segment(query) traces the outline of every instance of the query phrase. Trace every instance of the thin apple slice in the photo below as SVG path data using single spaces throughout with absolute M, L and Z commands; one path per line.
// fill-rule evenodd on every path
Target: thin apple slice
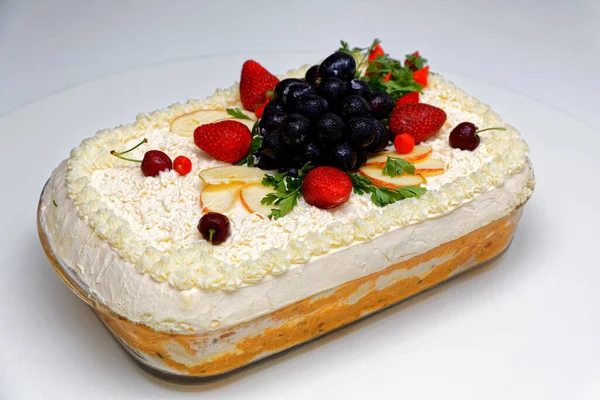
M 423 176 L 432 176 L 436 175 L 443 174 L 445 170 L 445 165 L 443 160 L 435 158 L 429 158 L 423 161 L 414 163 L 415 169 L 415 174 L 419 174 Z
M 395 152 L 389 152 L 379 153 L 369 157 L 365 165 L 366 166 L 376 165 L 382 168 L 384 167 L 388 156 L 394 158 L 401 158 L 406 161 L 413 163 L 425 160 L 431 155 L 432 151 L 431 146 L 419 145 L 420 146 L 415 146 L 412 152 L 407 154 L 402 154 Z
M 253 119 L 249 120 L 235 118 L 227 113 L 226 109 L 203 109 L 184 114 L 179 116 L 172 121 L 170 125 L 170 131 L 176 133 L 181 136 L 188 137 L 192 137 L 195 129 L 199 126 L 205 124 L 212 123 L 223 120 L 237 120 L 247 125 L 251 123 L 248 129 L 251 129 L 255 121 L 255 116 L 250 112 L 243 110 L 241 111 L 246 115 Z
M 240 191 L 244 185 L 243 183 L 230 183 L 232 184 L 207 185 L 203 190 L 200 197 L 200 204 L 206 213 L 210 211 L 220 213 L 228 211 L 233 206 L 234 202 L 238 199 Z
M 248 212 L 253 213 L 258 213 L 267 216 L 269 215 L 273 206 L 265 205 L 261 204 L 261 200 L 268 194 L 273 192 L 273 189 L 258 183 L 246 185 L 241 191 L 240 194 L 240 198 L 244 207 Z
M 426 183 L 426 179 L 422 176 L 417 174 L 413 175 L 405 174 L 399 175 L 392 177 L 382 174 L 382 169 L 376 166 L 364 166 L 358 170 L 360 174 L 369 178 L 374 184 L 391 188 L 398 188 L 410 186 L 419 186 L 424 183 Z
M 232 165 L 230 166 L 216 167 L 207 169 L 200 172 L 199 175 L 202 180 L 208 184 L 227 184 L 235 182 L 248 183 L 260 183 L 266 174 L 263 170 L 256 168 L 244 166 L 238 166 Z

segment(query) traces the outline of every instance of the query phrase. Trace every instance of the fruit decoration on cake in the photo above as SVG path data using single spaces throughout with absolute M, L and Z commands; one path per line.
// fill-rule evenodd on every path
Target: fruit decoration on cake
M 173 169 L 174 164 L 169 156 L 160 150 L 150 150 L 145 153 L 142 160 L 133 159 L 123 156 L 130 152 L 147 143 L 147 139 L 144 139 L 135 146 L 125 151 L 119 152 L 111 149 L 110 154 L 122 160 L 133 162 L 140 163 L 142 172 L 145 176 L 152 177 L 159 175 L 160 172 Z M 178 156 L 175 160 L 175 170 L 181 175 L 187 175 L 191 170 L 191 162 L 186 156 Z
M 279 79 L 256 61 L 248 60 L 242 65 L 239 91 L 242 108 L 195 110 L 171 120 L 170 130 L 182 136 L 192 137 L 198 148 L 217 160 L 234 165 L 210 168 L 199 173 L 204 183 L 200 199 L 203 211 L 209 213 L 224 213 L 237 209 L 277 219 L 292 211 L 302 197 L 310 205 L 323 209 L 337 208 L 348 200 L 352 191 L 360 195 L 368 194 L 374 204 L 381 207 L 408 197 L 421 196 L 425 191 L 426 178 L 444 173 L 446 166 L 442 159 L 431 156 L 434 150 L 424 142 L 436 137 L 447 121 L 446 111 L 432 105 L 420 102 L 420 92 L 428 85 L 429 67 L 419 52 L 408 54 L 404 60 L 395 59 L 385 52 L 378 39 L 366 48 L 351 47 L 342 40 L 340 48 L 321 62 L 308 68 L 303 78 Z M 473 124 L 466 122 L 454 128 L 449 137 L 451 148 L 474 151 L 479 143 L 478 133 L 492 128 L 478 131 Z M 153 162 L 147 176 L 155 176 L 162 170 L 174 168 L 183 176 L 191 170 L 189 159 L 177 158 L 173 166 L 167 156 L 149 152 L 148 156 Z M 113 153 L 122 159 L 125 152 Z

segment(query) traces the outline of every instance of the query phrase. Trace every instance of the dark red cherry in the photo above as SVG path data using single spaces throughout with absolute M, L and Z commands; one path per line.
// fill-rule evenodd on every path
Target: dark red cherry
M 449 139 L 450 145 L 453 148 L 457 148 L 463 150 L 473 151 L 477 148 L 480 142 L 480 138 L 477 134 L 478 128 L 473 123 L 469 122 L 463 122 L 459 124 L 451 131 Z
M 161 171 L 168 170 L 172 169 L 172 162 L 169 156 L 163 152 L 158 150 L 151 150 L 146 152 L 142 161 L 141 166 L 142 171 L 145 176 L 157 176 Z
M 213 245 L 218 245 L 224 242 L 230 236 L 230 223 L 228 218 L 223 214 L 212 212 L 208 212 L 201 217 L 198 225 L 198 229 L 203 238 Z

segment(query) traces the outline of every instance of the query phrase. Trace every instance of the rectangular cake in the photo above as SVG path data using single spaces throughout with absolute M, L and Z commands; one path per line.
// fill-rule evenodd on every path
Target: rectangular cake
M 206 97 L 138 116 L 135 123 L 101 131 L 82 142 L 53 172 L 42 194 L 38 212 L 40 238 L 52 265 L 70 288 L 92 307 L 105 324 L 136 360 L 159 376 L 197 380 L 219 376 L 318 337 L 425 290 L 500 254 L 509 245 L 524 205 L 535 186 L 527 146 L 518 133 L 487 106 L 430 70 L 418 53 L 409 54 L 402 63 L 385 53 L 376 40 L 370 48 L 349 50 L 347 44 L 316 66 L 305 66 L 277 78 L 251 59 L 243 65 L 240 83 Z

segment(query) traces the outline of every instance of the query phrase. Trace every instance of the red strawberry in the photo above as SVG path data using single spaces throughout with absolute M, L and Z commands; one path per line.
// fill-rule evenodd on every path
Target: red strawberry
M 377 56 L 381 56 L 385 55 L 385 54 L 382 48 L 379 44 L 376 44 L 371 51 L 368 57 L 368 60 L 376 60 Z
M 194 143 L 201 149 L 216 159 L 231 163 L 236 163 L 245 157 L 249 151 L 251 139 L 251 133 L 247 126 L 237 121 L 226 120 L 219 122 L 201 125 L 196 128 L 194 132 Z
M 413 79 L 418 83 L 424 86 L 425 87 L 426 85 L 427 87 L 429 66 L 424 67 L 413 72 Z
M 244 108 L 249 111 L 254 111 L 256 107 L 264 102 L 266 98 L 266 93 L 273 90 L 275 86 L 279 83 L 279 79 L 266 70 L 266 69 L 256 62 L 252 60 L 248 60 L 243 64 L 240 82 L 240 96 Z
M 382 78 L 383 83 L 384 82 L 388 82 L 391 78 L 392 74 L 391 70 L 386 76 Z
M 258 119 L 262 118 L 265 106 L 269 103 L 270 99 L 270 97 L 268 97 L 266 101 L 258 106 L 254 111 L 255 115 Z
M 349 198 L 352 191 L 352 183 L 347 174 L 336 168 L 325 166 L 321 166 L 310 170 L 304 178 L 302 186 L 302 192 L 305 199 L 308 204 L 324 209 L 328 209 L 336 207 L 346 202 Z
M 407 104 L 396 107 L 390 116 L 389 121 L 389 128 L 394 136 L 404 133 L 407 133 L 413 136 L 417 145 L 438 133 L 446 121 L 447 115 L 443 110 L 428 104 L 420 103 L 414 104 Z
M 419 92 L 411 92 L 399 98 L 396 103 L 396 106 L 400 106 L 405 104 L 418 103 L 419 103 Z

